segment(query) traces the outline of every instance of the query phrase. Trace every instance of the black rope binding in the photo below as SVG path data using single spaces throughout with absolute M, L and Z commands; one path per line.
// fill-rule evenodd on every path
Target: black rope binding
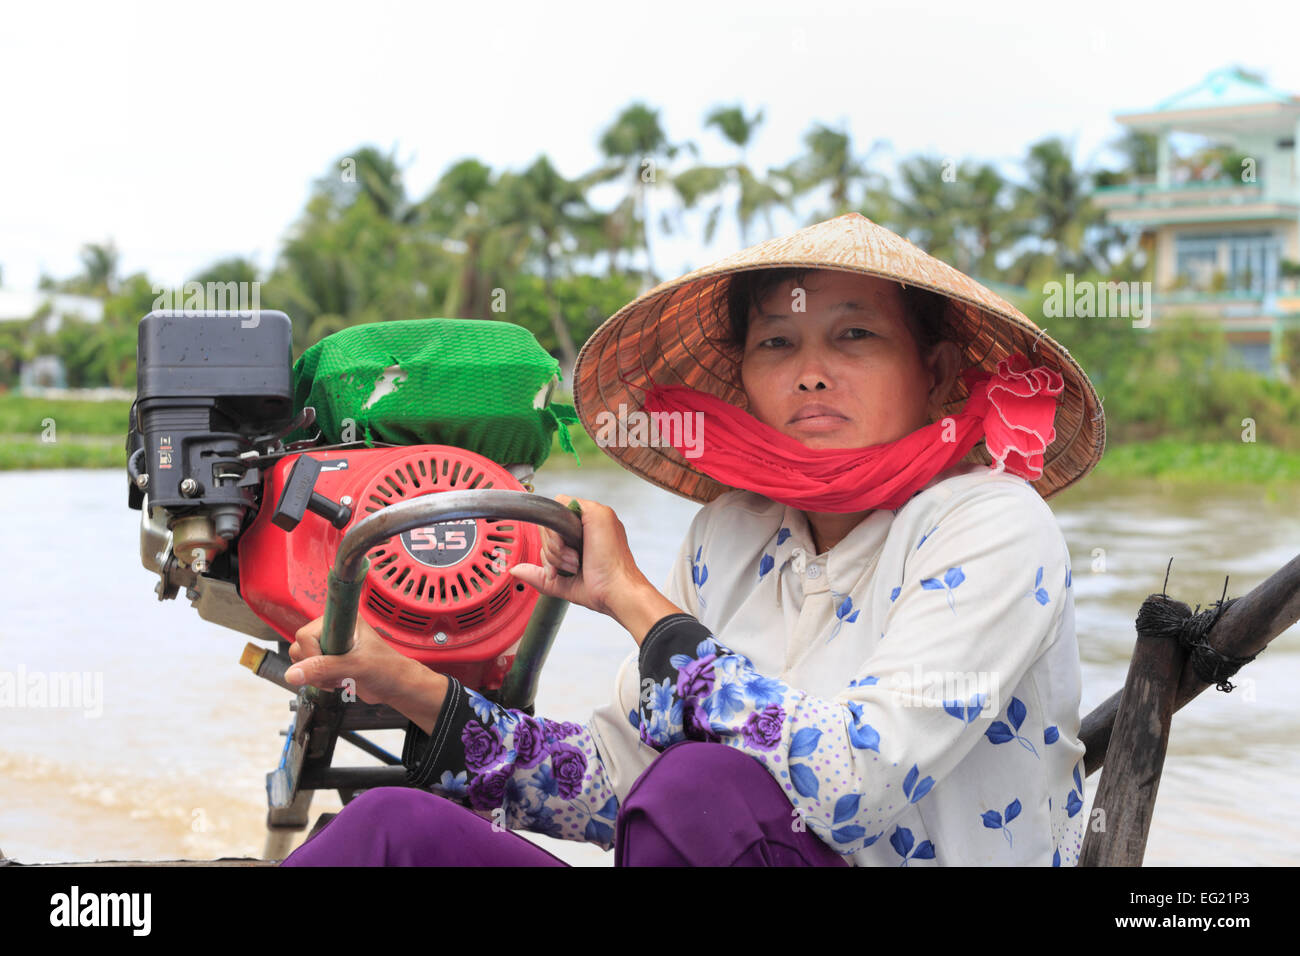
M 1238 657 L 1224 654 L 1209 646 L 1207 636 L 1222 615 L 1238 598 L 1226 599 L 1227 576 L 1221 598 L 1203 611 L 1198 603 L 1195 612 L 1185 603 L 1170 598 L 1166 592 L 1173 557 L 1170 558 L 1162 593 L 1149 595 L 1139 610 L 1136 626 L 1140 636 L 1175 638 L 1187 653 L 1197 677 L 1205 683 L 1212 684 L 1221 692 L 1229 692 L 1235 687 L 1229 679 L 1245 664 L 1254 660 L 1257 655 Z

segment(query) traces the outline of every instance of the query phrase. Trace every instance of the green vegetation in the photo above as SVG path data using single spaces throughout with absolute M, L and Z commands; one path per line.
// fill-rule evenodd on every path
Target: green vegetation
M 46 442 L 25 436 L 3 435 L 0 439 L 0 470 L 60 469 L 65 468 L 120 468 L 125 482 L 126 457 L 123 442 L 114 439 L 58 436 L 56 441 Z
M 1218 482 L 1263 485 L 1275 483 L 1300 484 L 1300 452 L 1287 451 L 1259 443 L 1233 442 L 1187 442 L 1176 439 L 1156 439 L 1109 446 L 1092 475 L 1106 479 L 1148 479 L 1206 484 Z M 598 447 L 588 434 L 575 428 L 572 433 L 580 456 L 582 468 L 618 468 L 617 464 Z M 571 456 L 560 451 L 558 442 L 543 468 L 549 472 L 577 468 Z
M 1300 483 L 1300 452 L 1286 451 L 1258 443 L 1240 442 L 1187 442 L 1174 439 L 1158 439 L 1151 441 L 1126 444 L 1108 448 L 1093 474 L 1107 478 L 1149 478 L 1161 480 L 1210 484 L 1217 482 L 1266 485 L 1275 482 Z
M 130 405 L 127 401 L 56 400 L 9 395 L 0 395 L 0 470 L 51 468 L 126 468 L 125 443 Z
M 124 438 L 130 402 L 39 399 L 0 394 L 0 470 L 51 468 L 125 468 Z M 1192 440 L 1168 437 L 1110 445 L 1094 474 L 1117 479 L 1143 478 L 1195 482 L 1239 482 L 1262 485 L 1277 482 L 1300 482 L 1300 450 L 1284 450 L 1261 442 L 1242 442 L 1234 431 L 1228 439 Z M 577 424 L 569 430 L 581 461 L 581 466 L 555 442 L 543 469 L 550 472 L 580 468 L 612 469 L 618 467 Z M 52 434 L 53 441 L 42 440 L 42 434 Z M 53 431 L 43 423 L 52 418 Z
M 1043 293 L 1023 297 L 1014 304 L 1067 348 L 1092 381 L 1103 401 L 1109 445 L 1167 439 L 1190 443 L 1249 441 L 1252 428 L 1254 442 L 1300 452 L 1300 388 L 1234 366 L 1222 331 L 1214 324 L 1189 316 L 1173 317 L 1148 329 L 1134 328 L 1132 318 L 1076 318 L 1044 316 Z M 1095 273 L 1084 273 L 1074 281 L 1105 281 Z
M 790 162 L 764 171 L 749 164 L 747 154 L 762 132 L 764 113 L 733 105 L 717 105 L 702 115 L 703 138 L 729 162 L 700 163 L 700 145 L 669 140 L 655 108 L 632 102 L 596 135 L 602 158 L 595 168 L 569 179 L 543 153 L 521 170 L 497 169 L 472 156 L 451 164 L 424 197 L 409 195 L 397 156 L 365 144 L 327 164 L 267 273 L 240 255 L 213 262 L 177 289 L 167 289 L 144 273 L 121 276 L 119 253 L 111 241 L 83 247 L 81 273 L 62 279 L 42 277 L 42 288 L 99 298 L 105 315 L 98 323 L 43 312 L 27 320 L 0 324 L 0 390 L 15 386 L 21 365 L 40 354 L 60 357 L 71 387 L 135 386 L 135 326 L 156 302 L 213 309 L 218 303 L 194 300 L 189 284 L 257 283 L 257 306 L 286 311 L 294 321 L 296 352 L 347 325 L 434 316 L 502 319 L 523 324 L 568 368 L 595 325 L 662 278 L 651 255 L 651 227 L 662 236 L 697 229 L 709 242 L 725 217 L 748 243 L 772 234 L 777 210 L 807 224 L 855 209 L 912 240 L 932 254 L 986 280 L 1022 285 L 1044 268 L 1079 271 L 1102 263 L 1109 274 L 1136 278 L 1147 256 L 1141 239 L 1107 227 L 1088 197 L 1094 184 L 1123 182 L 1133 173 L 1141 174 L 1150 143 L 1131 134 L 1117 144 L 1133 170 L 1079 169 L 1062 139 L 1048 138 L 1029 148 L 1017 180 L 988 163 L 919 155 L 902 158 L 893 184 L 869 163 L 887 144 L 877 141 L 862 155 L 846 131 L 814 121 Z M 617 186 L 612 208 L 597 208 L 591 197 Z M 647 195 L 663 193 L 658 220 L 649 217 Z
M 577 348 L 604 319 L 662 278 L 651 255 L 651 236 L 697 229 L 708 241 L 725 218 L 748 243 L 772 234 L 777 210 L 807 224 L 849 211 L 861 212 L 998 290 L 1065 346 L 1092 378 L 1104 402 L 1108 432 L 1107 472 L 1203 474 L 1205 468 L 1253 481 L 1290 470 L 1288 453 L 1300 452 L 1300 390 L 1231 366 L 1221 332 L 1191 318 L 1169 317 L 1152 329 L 1134 329 L 1130 318 L 1061 318 L 1043 312 L 1049 282 L 1138 282 L 1151 278 L 1151 236 L 1108 223 L 1090 198 L 1097 187 L 1122 185 L 1154 172 L 1155 138 L 1130 132 L 1114 143 L 1121 169 L 1081 168 L 1067 143 L 1053 136 L 1031 145 L 1014 172 L 980 160 L 918 155 L 901 158 L 892 181 L 871 166 L 882 141 L 862 151 L 845 130 L 813 121 L 789 163 L 765 170 L 751 166 L 747 155 L 763 131 L 764 111 L 723 103 L 701 114 L 701 133 L 725 161 L 702 163 L 697 143 L 670 141 L 655 108 L 633 102 L 596 135 L 602 159 L 594 169 L 570 179 L 560 174 L 543 153 L 521 170 L 497 169 L 472 156 L 453 163 L 423 197 L 409 194 L 396 154 L 363 145 L 327 165 L 267 273 L 242 256 L 217 261 L 191 278 L 192 283 L 257 283 L 259 307 L 286 311 L 294 321 L 295 352 L 352 324 L 435 316 L 502 319 L 524 325 L 568 370 Z M 44 313 L 0 326 L 0 467 L 119 463 L 126 424 L 125 403 L 63 402 L 6 397 L 24 363 L 39 355 L 59 355 L 71 386 L 134 389 L 136 326 L 164 290 L 143 273 L 122 277 L 112 242 L 84 246 L 79 275 L 41 280 L 44 288 L 99 298 L 105 317 L 94 324 Z M 1211 181 L 1233 167 L 1233 158 L 1216 147 L 1178 160 L 1193 177 Z M 578 428 L 573 434 L 585 464 L 609 460 Z M 1299 328 L 1283 338 L 1288 368 L 1300 377 Z M 669 200 L 656 221 L 646 211 L 651 192 Z M 45 417 L 56 419 L 56 442 L 40 440 Z M 613 188 L 612 206 L 598 209 L 592 198 Z M 175 303 L 191 305 L 187 290 L 165 290 Z M 573 460 L 557 450 L 547 467 Z
M 26 397 L 10 394 L 0 396 L 0 435 L 13 436 L 28 436 L 38 442 L 47 427 L 45 419 L 54 419 L 54 437 L 58 440 L 73 436 L 113 436 L 119 438 L 124 447 L 129 420 L 130 402 L 119 400 L 101 401 Z

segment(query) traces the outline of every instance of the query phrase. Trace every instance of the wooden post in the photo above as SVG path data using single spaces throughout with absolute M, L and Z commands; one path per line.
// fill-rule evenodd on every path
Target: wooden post
M 1224 612 L 1207 638 L 1213 648 L 1228 655 L 1244 657 L 1259 653 L 1276 637 L 1300 619 L 1300 557 L 1299 555 L 1265 581 L 1236 602 Z M 1101 767 L 1108 754 L 1110 741 L 1123 691 L 1114 694 L 1085 717 L 1081 723 L 1080 738 L 1085 745 L 1085 773 L 1089 775 Z M 1211 685 L 1199 680 L 1188 662 L 1182 665 L 1173 710 L 1180 709 Z
M 1092 807 L 1097 829 L 1090 825 L 1085 835 L 1079 861 L 1080 866 L 1141 866 L 1167 747 L 1178 682 L 1187 655 L 1174 637 L 1138 636 L 1111 735 L 1108 757 Z

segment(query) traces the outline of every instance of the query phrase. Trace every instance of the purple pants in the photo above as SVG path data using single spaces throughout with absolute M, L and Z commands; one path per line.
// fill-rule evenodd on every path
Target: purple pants
M 796 828 L 792 804 L 773 777 L 752 756 L 721 744 L 686 741 L 670 746 L 636 779 L 619 811 L 616 827 L 615 866 L 845 866 L 848 862 L 803 827 Z M 509 830 L 494 830 L 490 822 L 447 798 L 415 788 L 387 787 L 366 791 L 282 862 L 281 866 L 566 866 L 559 858 Z

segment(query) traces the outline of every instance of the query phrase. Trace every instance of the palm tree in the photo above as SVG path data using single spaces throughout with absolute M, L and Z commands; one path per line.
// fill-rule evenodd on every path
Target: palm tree
M 746 165 L 736 168 L 736 177 L 739 184 L 739 200 L 737 208 L 737 218 L 740 225 L 742 245 L 748 246 L 748 227 L 757 216 L 763 216 L 769 237 L 775 235 L 772 212 L 777 205 L 790 208 L 793 200 L 788 190 L 782 188 L 782 179 L 770 171 L 767 177 L 759 177 L 753 174 Z
M 867 161 L 876 151 L 885 147 L 885 142 L 877 140 L 871 147 L 866 158 L 860 159 L 854 155 L 851 138 L 848 132 L 817 123 L 804 136 L 805 153 L 786 167 L 774 172 L 789 183 L 791 196 L 797 196 L 822 187 L 828 187 L 830 210 L 812 214 L 809 221 L 814 222 L 838 216 L 858 207 L 859 203 L 855 198 L 861 186 L 881 185 L 882 178 L 867 167 Z
M 1014 188 L 1016 214 L 1044 246 L 1044 252 L 1055 259 L 1058 267 L 1067 271 L 1082 271 L 1090 267 L 1106 272 L 1107 266 L 1096 258 L 1087 242 L 1089 230 L 1105 221 L 1101 211 L 1091 203 L 1088 175 L 1074 166 L 1071 149 L 1058 137 L 1050 137 L 1032 145 L 1024 164 L 1027 182 Z
M 959 190 L 945 159 L 935 156 L 915 155 L 899 163 L 897 173 L 900 182 L 886 215 L 886 224 L 937 258 L 953 264 L 964 271 L 969 267 L 969 250 L 961 243 L 961 215 Z
M 120 265 L 120 253 L 111 239 L 102 244 L 90 243 L 83 246 L 80 255 L 83 270 L 81 275 L 67 282 L 68 290 L 102 298 L 114 294 L 118 287 L 118 273 Z
M 258 281 L 259 271 L 255 263 L 243 256 L 233 256 L 218 261 L 206 267 L 193 277 L 191 281 L 205 285 L 211 282 L 227 283 L 232 282 L 251 284 Z
M 408 202 L 402 169 L 394 153 L 384 153 L 374 146 L 363 146 L 336 161 L 337 174 L 318 181 L 318 186 L 331 193 L 341 210 L 365 196 L 382 218 L 410 225 L 417 217 L 419 209 Z
M 915 155 L 901 162 L 898 167 L 899 187 L 882 207 L 884 222 L 936 257 L 954 264 L 959 269 L 988 279 L 997 276 L 996 255 L 1021 236 L 1007 196 L 1008 183 L 993 165 L 983 164 L 971 169 L 936 156 Z M 873 187 L 867 191 L 869 196 L 881 192 Z
M 444 313 L 459 317 L 484 317 L 490 309 L 491 290 L 504 278 L 501 267 L 502 252 L 497 230 L 500 226 L 495 195 L 498 185 L 497 179 L 490 167 L 476 159 L 468 158 L 456 163 L 446 170 L 421 206 L 426 222 L 456 256 L 456 274 L 448 289 Z
M 1009 185 L 997 168 L 984 162 L 971 173 L 960 177 L 959 181 L 963 187 L 960 199 L 962 224 L 970 233 L 971 252 L 970 260 L 978 275 L 983 278 L 997 277 L 996 255 L 1019 237 L 1020 232 L 1010 206 L 1005 200 Z
M 694 166 L 680 172 L 673 177 L 672 184 L 683 209 L 693 209 L 706 197 L 721 191 L 728 182 L 728 167 L 703 165 Z M 711 243 L 716 230 L 717 224 L 724 207 L 720 202 L 711 208 L 706 215 L 704 234 L 705 244 Z
M 1157 172 L 1159 146 L 1157 134 L 1137 130 L 1130 128 L 1110 144 L 1111 148 L 1118 152 L 1124 161 L 1119 171 L 1102 170 L 1097 173 L 1098 185 L 1110 185 L 1153 178 Z
M 626 247 L 634 234 L 640 249 L 645 252 L 647 277 L 652 283 L 656 278 L 648 236 L 647 191 L 662 184 L 669 178 L 659 174 L 659 159 L 674 159 L 682 146 L 670 142 L 660 122 L 659 113 L 639 101 L 625 108 L 601 134 L 598 144 L 607 162 L 583 179 L 586 186 L 621 178 L 628 184 L 628 195 L 608 215 L 604 228 L 611 255 L 611 272 L 614 267 L 616 252 Z
M 323 315 L 356 316 L 365 302 L 364 279 L 337 220 L 337 212 L 330 194 L 317 192 L 308 202 L 305 212 L 285 241 L 268 284 L 264 301 L 274 302 L 294 319 L 295 345 L 302 349 L 315 341 L 310 330 L 316 318 Z
M 673 178 L 673 184 L 685 208 L 694 208 L 703 198 L 734 188 L 736 198 L 735 213 L 742 246 L 749 246 L 749 231 L 754 219 L 762 214 L 767 224 L 769 233 L 773 232 L 771 213 L 778 204 L 789 208 L 792 201 L 792 184 L 789 176 L 773 169 L 765 176 L 757 176 L 747 165 L 747 150 L 763 120 L 763 110 L 759 110 L 752 116 L 747 117 L 741 105 L 714 108 L 705 118 L 705 127 L 714 127 L 739 150 L 738 161 L 732 165 L 691 167 Z M 721 200 L 707 214 L 705 228 L 705 243 L 712 242 L 723 207 Z
M 740 150 L 740 163 L 744 164 L 747 150 L 764 118 L 763 110 L 759 109 L 752 117 L 746 117 L 742 105 L 738 104 L 730 107 L 715 107 L 705 118 L 705 127 L 715 126 L 725 138 Z
M 749 246 L 748 230 L 755 213 L 777 200 L 775 188 L 752 175 L 748 169 L 746 153 L 764 119 L 764 113 L 761 108 L 751 117 L 746 116 L 741 104 L 729 107 L 715 107 L 705 118 L 704 127 L 714 127 L 739 150 L 739 161 L 729 170 L 730 176 L 739 186 L 740 193 L 737 205 L 737 218 L 742 246 Z
M 1107 145 L 1123 159 L 1119 169 L 1098 168 L 1092 171 L 1091 179 L 1093 190 L 1138 182 L 1155 180 L 1158 169 L 1159 142 L 1156 134 L 1130 128 Z M 1155 247 L 1155 230 L 1107 221 L 1096 230 L 1097 236 L 1094 242 L 1102 259 L 1113 266 L 1113 270 L 1124 275 L 1136 275 L 1151 262 Z
M 589 236 L 599 217 L 587 203 L 582 181 L 565 179 L 543 154 L 521 173 L 504 175 L 499 185 L 500 213 L 503 235 L 517 250 L 519 260 L 532 259 L 540 263 L 552 326 L 567 376 L 576 361 L 577 351 L 567 325 L 560 311 L 554 290 L 554 283 L 569 257 L 581 249 L 580 238 Z

